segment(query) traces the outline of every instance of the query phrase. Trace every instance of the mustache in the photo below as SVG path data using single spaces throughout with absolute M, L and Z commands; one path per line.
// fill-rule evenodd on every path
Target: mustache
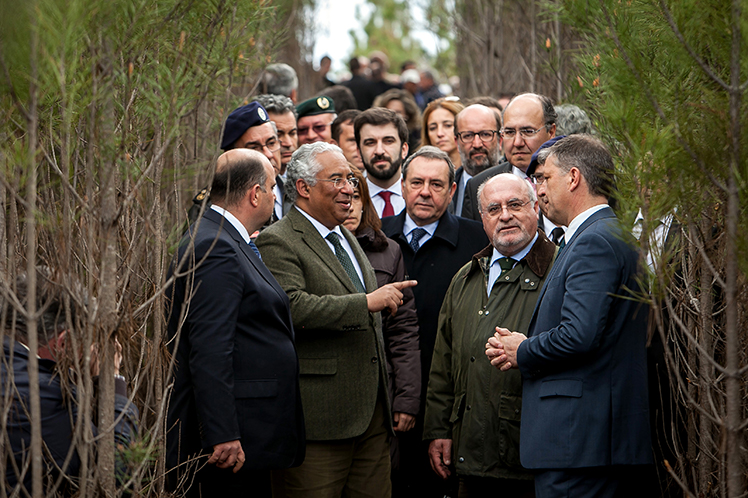
M 388 155 L 384 154 L 376 154 L 372 156 L 371 161 L 372 163 L 377 161 L 384 160 L 390 162 L 391 162 L 391 158 Z

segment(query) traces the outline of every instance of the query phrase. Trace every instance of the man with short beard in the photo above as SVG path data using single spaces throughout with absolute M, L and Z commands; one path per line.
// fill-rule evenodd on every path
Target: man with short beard
M 499 132 L 501 128 L 501 118 L 496 112 L 483 105 L 475 104 L 467 107 L 456 116 L 455 125 L 455 134 L 462 165 L 456 173 L 457 190 L 451 205 L 452 212 L 458 216 L 462 215 L 465 190 L 468 181 L 474 176 L 493 166 L 498 165 L 500 160 L 500 143 Z M 509 172 L 510 166 L 506 163 L 505 169 Z
M 404 158 L 408 152 L 408 132 L 406 124 L 398 114 L 391 110 L 384 108 L 373 108 L 363 112 L 354 119 L 354 132 L 356 141 L 358 145 L 362 161 L 367 173 L 367 182 L 373 204 L 380 218 L 399 214 L 405 206 L 401 188 L 401 166 Z

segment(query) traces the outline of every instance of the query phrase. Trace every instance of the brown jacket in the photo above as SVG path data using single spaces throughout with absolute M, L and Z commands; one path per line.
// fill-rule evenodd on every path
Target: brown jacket
M 399 412 L 415 415 L 419 413 L 421 385 L 420 349 L 418 331 L 418 322 L 412 289 L 408 288 L 403 291 L 403 304 L 394 316 L 383 311 L 383 330 L 388 367 L 390 397 L 392 401 L 393 412 Z M 402 281 L 407 278 L 402 253 L 398 244 L 385 236 L 383 232 L 375 233 L 373 229 L 366 227 L 356 236 L 375 272 L 378 286 L 381 287 L 389 283 Z

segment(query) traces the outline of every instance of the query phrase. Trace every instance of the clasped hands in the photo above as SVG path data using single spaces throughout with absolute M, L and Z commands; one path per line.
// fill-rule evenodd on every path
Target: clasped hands
M 497 327 L 494 336 L 488 338 L 485 353 L 492 365 L 502 371 L 506 371 L 512 368 L 517 368 L 517 350 L 522 341 L 528 339 L 524 334 L 513 332 L 505 328 Z

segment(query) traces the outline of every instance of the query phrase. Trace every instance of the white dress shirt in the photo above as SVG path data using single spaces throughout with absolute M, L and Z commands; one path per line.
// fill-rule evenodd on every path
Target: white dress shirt
M 399 179 L 392 185 L 388 188 L 384 189 L 374 184 L 367 178 L 367 184 L 372 202 L 377 213 L 377 214 L 381 219 L 385 204 L 384 199 L 377 194 L 384 190 L 391 192 L 390 203 L 393 205 L 394 215 L 398 215 L 405 207 L 405 202 L 402 195 L 401 182 Z
M 233 214 L 226 210 L 222 207 L 212 204 L 210 207 L 211 209 L 220 214 L 236 229 L 248 245 L 250 241 L 250 235 L 245 227 Z

